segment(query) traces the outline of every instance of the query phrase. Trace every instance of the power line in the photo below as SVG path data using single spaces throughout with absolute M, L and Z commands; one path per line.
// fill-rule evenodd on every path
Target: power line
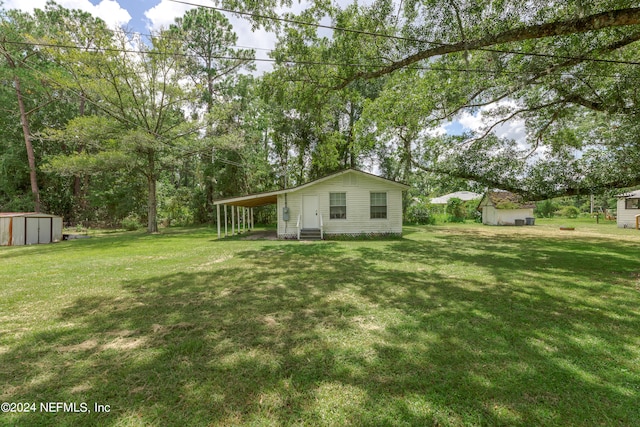
M 441 42 L 398 36 L 387 34 L 327 25 L 268 15 L 264 15 L 251 12 L 247 12 L 193 3 L 181 0 L 169 0 L 169 1 L 182 4 L 199 7 L 262 19 L 265 19 L 301 25 L 353 33 L 375 37 L 392 39 L 417 43 L 430 44 L 436 46 L 451 46 L 451 44 Z M 627 65 L 640 65 L 640 62 L 634 61 L 610 60 L 606 59 L 560 55 L 531 52 L 524 52 L 512 50 L 492 48 L 476 48 L 472 50 L 498 53 L 502 53 L 526 56 L 542 57 L 567 60 L 576 60 Z
M 224 8 L 198 4 L 180 0 L 168 0 L 172 2 L 186 5 L 210 9 L 218 11 L 231 13 L 239 15 L 249 16 L 254 18 L 265 19 L 300 25 L 316 27 L 338 31 L 385 38 L 407 41 L 438 45 L 442 43 L 426 41 L 418 39 L 379 33 L 369 31 L 346 28 L 327 25 L 316 23 L 311 23 L 304 21 L 266 15 L 250 12 L 246 12 Z
M 182 52 L 170 51 L 141 50 L 120 48 L 98 47 L 88 47 L 73 45 L 66 45 L 50 43 L 40 42 L 3 41 L 4 44 L 39 47 L 82 50 L 91 53 L 105 53 L 109 52 L 114 53 L 130 53 L 137 54 L 160 55 L 166 55 L 186 57 L 196 57 L 197 55 L 190 54 Z M 243 60 L 252 61 L 254 60 L 271 61 L 275 60 L 259 59 L 248 57 L 239 57 L 219 55 L 213 55 L 213 59 Z
M 198 55 L 172 51 L 164 52 L 149 50 L 142 50 L 118 48 L 110 48 L 88 47 L 39 42 L 28 42 L 6 41 L 3 43 L 24 46 L 81 50 L 91 53 L 103 53 L 107 52 L 116 53 L 126 53 L 146 55 L 168 55 L 185 57 L 190 58 L 199 58 Z M 293 65 L 322 66 L 360 68 L 367 68 L 372 69 L 385 68 L 389 64 L 371 64 L 318 61 L 288 60 L 221 55 L 213 55 L 211 59 L 238 61 L 292 64 Z M 501 74 L 522 75 L 523 73 L 518 71 L 498 70 L 493 70 L 485 68 L 471 68 L 467 67 L 461 68 L 434 66 L 410 66 L 404 68 L 411 70 L 460 72 L 497 75 Z M 587 77 L 618 77 L 618 75 L 588 74 L 580 74 L 580 76 Z M 568 76 L 574 76 L 576 73 L 566 72 L 554 72 L 547 75 Z M 623 61 L 627 65 L 640 65 L 640 62 Z
M 130 30 L 118 29 L 120 33 L 130 36 L 143 36 L 149 39 L 154 38 L 159 36 L 148 33 L 143 33 L 135 31 Z M 248 46 L 234 45 L 227 46 L 231 48 L 244 49 L 265 51 L 271 52 L 275 49 L 270 48 L 252 47 Z M 185 42 L 189 40 L 184 37 L 175 37 L 172 33 L 169 37 L 165 32 L 162 36 L 163 38 L 167 38 L 171 40 L 175 40 Z

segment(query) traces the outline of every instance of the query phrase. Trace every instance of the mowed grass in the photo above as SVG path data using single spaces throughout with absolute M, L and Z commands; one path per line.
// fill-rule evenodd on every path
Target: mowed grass
M 405 228 L 405 236 L 398 240 L 321 242 L 217 240 L 213 229 L 167 229 L 160 235 L 124 233 L 43 246 L 0 248 L 0 402 L 36 402 L 36 413 L 0 413 L 0 425 L 42 426 L 166 426 L 245 425 L 632 426 L 640 424 L 640 232 L 587 221 L 538 220 L 535 227 L 490 227 L 473 224 Z M 42 413 L 39 402 L 87 403 L 91 413 Z M 94 403 L 110 406 L 107 413 L 94 413 Z M 575 225 L 574 232 L 560 231 L 559 225 Z

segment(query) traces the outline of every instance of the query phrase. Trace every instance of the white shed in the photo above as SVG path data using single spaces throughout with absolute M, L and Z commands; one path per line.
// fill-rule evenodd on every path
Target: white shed
M 482 223 L 488 225 L 533 225 L 533 208 L 536 206 L 532 203 L 523 201 L 522 197 L 507 191 L 496 190 L 492 191 L 488 191 L 483 197 L 477 209 L 482 212 Z
M 15 246 L 20 245 L 43 244 L 55 242 L 62 240 L 62 217 L 47 214 L 37 213 L 0 213 L 0 246 Z
M 617 226 L 620 228 L 636 228 L 636 216 L 640 214 L 640 190 L 637 190 L 617 195 L 618 200 L 617 203 L 617 216 L 616 214 Z
M 269 204 L 277 204 L 277 234 L 280 239 L 322 238 L 332 235 L 401 235 L 403 215 L 402 206 L 402 191 L 409 189 L 407 185 L 354 169 L 348 169 L 293 188 L 215 201 L 214 204 L 224 207 L 223 219 L 227 217 L 227 205 L 231 205 L 232 223 L 235 223 L 235 210 L 242 207 L 242 217 L 252 218 L 244 209 Z M 220 235 L 220 220 L 217 228 Z

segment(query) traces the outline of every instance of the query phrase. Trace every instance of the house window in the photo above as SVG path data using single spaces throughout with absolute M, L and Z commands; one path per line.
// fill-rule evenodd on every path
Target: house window
M 370 219 L 387 219 L 387 193 L 375 193 L 371 192 L 370 195 Z
M 625 202 L 625 209 L 640 209 L 640 199 L 626 199 Z
M 330 193 L 330 219 L 346 219 L 346 193 Z

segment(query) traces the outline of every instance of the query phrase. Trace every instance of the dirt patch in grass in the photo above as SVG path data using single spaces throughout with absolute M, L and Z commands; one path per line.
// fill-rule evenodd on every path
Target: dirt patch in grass
M 244 240 L 277 240 L 277 230 L 266 230 L 264 231 L 253 231 L 240 239 Z

